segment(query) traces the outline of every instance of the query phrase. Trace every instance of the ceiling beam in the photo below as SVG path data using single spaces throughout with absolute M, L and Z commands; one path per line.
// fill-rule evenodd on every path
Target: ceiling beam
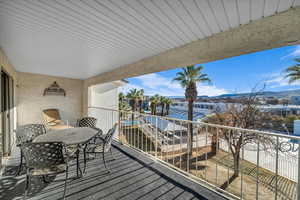
M 143 59 L 134 63 L 122 66 L 114 70 L 100 74 L 85 80 L 84 83 L 85 92 L 89 86 L 93 85 L 122 79 L 150 73 L 157 72 L 184 66 L 209 62 L 264 50 L 290 45 L 300 44 L 300 7 L 296 7 L 273 16 L 267 17 L 233 29 L 213 35 L 213 36 L 193 42 L 177 48 L 172 49 L 157 55 Z M 86 112 L 87 100 L 87 94 L 84 94 L 83 99 L 84 105 L 84 113 Z
M 175 68 L 190 65 L 208 62 L 218 60 L 250 53 L 283 46 L 298 44 L 300 43 L 300 7 L 292 8 L 285 12 L 272 16 L 261 19 L 228 31 L 219 33 L 207 38 L 192 42 L 183 46 L 175 48 L 154 56 L 146 58 L 134 63 L 122 66 L 111 71 L 103 73 L 85 80 L 86 84 L 90 85 L 112 81 L 141 75 Z

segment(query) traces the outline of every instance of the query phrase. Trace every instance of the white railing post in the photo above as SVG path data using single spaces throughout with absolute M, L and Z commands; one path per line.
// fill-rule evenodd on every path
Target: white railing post
M 158 158 L 158 151 L 157 153 L 158 147 L 158 126 L 157 128 L 158 124 L 158 121 L 156 116 L 156 127 L 155 142 L 155 157 Z M 161 147 L 162 149 L 162 144 Z
M 174 128 L 173 133 L 172 137 L 173 135 L 173 143 L 172 147 L 173 155 L 173 166 L 175 166 L 175 119 L 173 122 L 173 130 Z
M 260 138 L 258 137 L 260 137 L 257 133 L 257 162 L 256 177 L 256 200 L 258 200 L 259 194 L 259 167 L 260 155 L 259 157 L 260 153 Z
M 298 174 L 297 189 L 297 200 L 300 200 L 300 140 L 297 140 L 298 144 Z
M 208 125 L 206 125 L 205 128 L 205 134 L 206 132 L 205 137 L 205 146 L 209 145 L 208 144 Z M 206 150 L 205 155 L 205 166 L 207 166 L 207 164 L 208 154 Z M 205 180 L 207 180 L 207 167 L 205 167 Z
M 276 140 L 276 158 L 275 163 L 276 161 L 275 168 L 275 177 L 276 175 L 275 180 L 276 183 L 275 188 L 275 200 L 277 200 L 278 190 L 278 167 L 279 151 L 279 138 L 277 135 Z
M 241 179 L 241 185 L 240 188 L 241 186 L 240 196 L 241 194 L 240 198 L 243 199 L 243 174 L 242 161 L 239 166 L 240 167 Z M 244 159 L 244 144 L 242 147 L 242 159 L 241 161 L 245 160 Z M 241 133 L 242 135 L 241 134 L 242 145 L 244 142 L 244 135 L 245 134 Z
M 194 178 L 204 179 L 207 183 L 215 188 L 219 187 L 219 184 L 227 183 L 227 187 L 230 186 L 230 188 L 238 186 L 230 184 L 230 175 L 234 169 L 231 166 L 226 168 L 222 163 L 224 161 L 215 159 L 221 155 L 226 155 L 225 159 L 230 155 L 232 146 L 237 138 L 241 137 L 241 155 L 239 163 L 240 183 L 240 190 L 238 195 L 240 199 L 248 198 L 250 191 L 253 199 L 262 198 L 266 183 L 263 174 L 264 168 L 270 171 L 274 177 L 273 184 L 267 186 L 271 187 L 270 195 L 276 200 L 282 197 L 282 192 L 281 184 L 282 178 L 293 181 L 293 190 L 290 191 L 287 198 L 291 197 L 300 200 L 300 166 L 300 150 L 299 145 L 300 137 L 296 136 L 253 130 L 225 126 L 200 122 L 192 122 L 190 121 L 130 112 L 123 113 L 123 111 L 106 108 L 94 108 L 100 109 L 101 117 L 97 117 L 102 124 L 100 128 L 105 129 L 111 127 L 113 123 L 118 122 L 119 136 L 122 134 L 122 139 L 128 139 L 128 146 L 139 149 L 154 156 L 156 160 L 162 160 L 163 163 L 176 168 Z M 190 161 L 194 157 L 187 151 L 186 166 L 182 165 L 184 163 L 182 155 L 185 155 L 185 149 L 189 150 L 189 143 L 194 141 L 189 140 L 190 132 L 190 125 L 194 128 L 194 136 L 196 159 L 195 168 L 191 165 Z M 209 155 L 209 148 L 201 148 L 209 146 L 212 140 L 216 140 L 216 151 L 222 150 L 218 156 L 211 159 Z M 250 164 L 251 173 L 256 177 L 250 183 L 252 187 L 245 186 L 244 181 L 249 180 L 248 169 L 243 166 L 245 162 Z M 161 128 L 164 120 L 173 123 L 170 130 L 165 134 Z M 289 148 L 292 144 L 292 139 L 298 142 L 298 149 L 294 148 L 287 150 L 281 148 Z M 271 140 L 275 147 L 270 149 L 265 149 L 267 140 Z M 293 152 L 293 157 L 288 153 L 284 154 L 284 150 Z M 203 169 L 198 166 L 203 162 L 206 167 Z M 230 134 L 224 139 L 223 133 L 229 132 Z M 203 154 L 203 159 L 198 157 L 199 152 L 202 158 Z M 206 135 L 201 135 L 204 130 Z M 160 147 L 161 149 L 161 154 L 158 153 Z M 138 132 L 138 126 L 142 132 Z M 176 160 L 177 152 L 179 157 Z M 211 133 L 215 138 L 211 138 Z M 215 174 L 208 172 L 213 172 L 215 169 Z M 67 121 L 67 125 L 71 125 Z M 296 156 L 298 151 L 298 159 Z M 232 160 L 224 160 L 232 162 Z M 228 138 L 228 143 L 225 142 Z M 193 169 L 192 174 L 190 169 Z M 143 116 L 142 118 L 137 116 Z
M 123 141 L 120 139 L 121 135 L 121 119 L 120 121 L 121 116 L 121 112 L 119 109 L 118 113 L 118 117 L 117 115 L 118 119 L 118 141 L 122 143 L 120 144 L 123 144 Z

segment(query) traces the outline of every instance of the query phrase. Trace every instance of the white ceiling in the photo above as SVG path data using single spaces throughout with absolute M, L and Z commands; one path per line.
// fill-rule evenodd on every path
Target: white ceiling
M 18 71 L 37 73 L 67 77 L 84 79 L 116 68 L 165 51 L 212 35 L 250 22 L 283 11 L 300 4 L 300 0 L 0 0 L 0 45 L 6 53 L 11 62 Z
M 128 82 L 126 82 L 122 80 L 117 80 L 119 81 L 114 81 L 106 83 L 94 85 L 90 87 L 93 92 L 99 93 L 103 93 L 113 90 L 111 89 L 115 89 L 125 85 Z

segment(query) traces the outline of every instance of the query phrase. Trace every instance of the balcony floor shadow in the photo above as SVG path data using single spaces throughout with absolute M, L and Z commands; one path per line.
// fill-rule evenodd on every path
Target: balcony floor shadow
M 202 186 L 193 182 L 181 175 L 173 171 L 159 163 L 132 149 L 114 142 L 113 149 L 113 153 L 116 160 L 112 160 L 111 154 L 107 154 L 108 166 L 112 172 L 108 173 L 104 168 L 101 156 L 88 161 L 86 173 L 83 178 L 71 180 L 68 181 L 66 199 L 75 200 L 79 199 L 90 200 L 106 199 L 109 200 L 118 200 L 122 199 L 131 200 L 135 200 L 182 199 L 225 199 L 224 197 L 214 192 L 209 190 Z M 0 178 L 0 199 L 11 200 L 21 199 L 24 191 L 25 175 L 15 177 L 11 175 L 12 171 L 16 167 L 6 167 L 10 172 Z M 54 181 L 48 184 L 45 184 L 37 178 L 32 178 L 32 189 L 29 195 L 28 199 L 37 200 L 56 200 L 62 198 L 63 188 L 63 182 Z M 75 163 L 71 165 L 70 176 L 75 176 Z M 58 175 L 55 180 L 64 178 L 64 175 Z

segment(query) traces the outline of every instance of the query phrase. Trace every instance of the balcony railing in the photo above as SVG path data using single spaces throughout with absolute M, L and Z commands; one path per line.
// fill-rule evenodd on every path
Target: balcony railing
M 186 175 L 219 192 L 224 193 L 238 199 L 300 199 L 299 192 L 299 153 L 300 149 L 298 145 L 300 137 L 261 131 L 244 129 L 219 125 L 170 118 L 134 112 L 120 111 L 112 109 L 96 107 L 89 107 L 89 115 L 96 117 L 98 120 L 98 125 L 106 131 L 116 122 L 120 123 L 118 138 L 114 138 L 124 144 L 129 146 L 146 154 Z

